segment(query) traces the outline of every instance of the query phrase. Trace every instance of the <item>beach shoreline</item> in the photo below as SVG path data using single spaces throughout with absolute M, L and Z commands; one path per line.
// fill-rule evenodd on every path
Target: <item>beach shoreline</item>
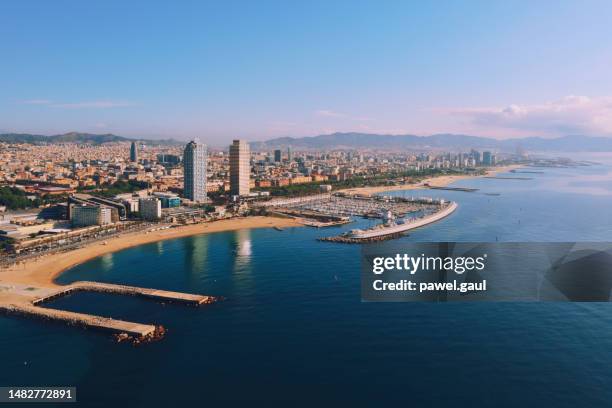
M 511 165 L 489 168 L 483 175 L 451 175 L 435 176 L 427 178 L 417 183 L 413 184 L 390 186 L 360 187 L 338 190 L 344 193 L 351 194 L 358 194 L 371 195 L 389 191 L 412 190 L 426 189 L 428 186 L 445 187 L 459 180 L 477 178 L 488 176 L 493 176 L 499 173 L 507 172 L 522 167 L 522 165 Z
M 160 230 L 147 232 L 142 231 L 123 234 L 119 236 L 89 244 L 84 247 L 64 252 L 58 252 L 22 262 L 8 268 L 0 269 L 0 285 L 9 285 L 14 284 L 49 287 L 59 287 L 55 279 L 65 271 L 95 258 L 129 248 L 160 241 L 204 234 L 245 229 L 278 227 L 279 228 L 303 226 L 299 222 L 293 219 L 263 216 L 243 217 L 205 223 L 188 225 Z M 7 293 L 0 291 L 0 302 L 11 295 Z

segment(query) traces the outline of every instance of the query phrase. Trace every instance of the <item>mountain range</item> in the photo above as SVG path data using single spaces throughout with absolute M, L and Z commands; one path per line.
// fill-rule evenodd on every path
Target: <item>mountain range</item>
M 577 135 L 565 136 L 553 139 L 537 137 L 531 137 L 501 140 L 490 138 L 457 134 L 437 134 L 429 136 L 403 135 L 386 135 L 359 133 L 334 133 L 320 136 L 295 138 L 286 137 L 251 143 L 251 147 L 256 150 L 263 150 L 272 148 L 317 149 L 350 148 L 407 149 L 468 149 L 472 148 L 497 150 L 513 152 L 520 148 L 530 151 L 565 151 L 569 152 L 588 151 L 612 151 L 612 138 Z
M 543 151 L 576 152 L 601 151 L 612 152 L 612 138 L 575 135 L 552 138 L 531 137 L 501 140 L 483 137 L 458 134 L 437 134 L 429 136 L 403 135 L 386 135 L 362 133 L 335 133 L 318 136 L 293 138 L 289 137 L 277 138 L 259 142 L 250 142 L 251 149 L 259 151 L 280 148 L 289 148 L 305 150 L 325 150 L 342 148 L 381 149 L 387 150 L 400 149 L 486 149 L 513 152 L 519 148 L 529 151 Z M 95 134 L 72 132 L 64 134 L 49 136 L 42 135 L 9 133 L 0 134 L 0 142 L 37 144 L 44 143 L 56 144 L 61 143 L 80 143 L 101 144 L 113 142 L 130 142 L 135 140 L 151 145 L 176 145 L 185 143 L 174 139 L 136 139 L 110 134 Z
M 0 142 L 39 144 L 46 143 L 50 144 L 69 143 L 87 143 L 96 145 L 114 142 L 128 142 L 137 141 L 152 145 L 182 144 L 183 143 L 173 139 L 137 139 L 129 138 L 112 134 L 96 134 L 73 132 L 63 134 L 50 136 L 33 134 L 11 133 L 0 134 Z

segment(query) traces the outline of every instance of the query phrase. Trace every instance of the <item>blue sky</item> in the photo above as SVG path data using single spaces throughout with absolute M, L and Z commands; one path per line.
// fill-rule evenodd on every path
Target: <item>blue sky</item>
M 500 138 L 536 135 L 551 137 L 567 134 L 612 135 L 612 1 L 454 1 L 420 2 L 402 1 L 204 2 L 9 0 L 0 2 L 0 130 L 48 134 L 78 131 L 145 137 L 199 138 L 213 144 L 224 144 L 236 136 L 255 141 L 280 136 L 306 136 L 338 131 L 427 134 L 445 132 L 473 134 Z

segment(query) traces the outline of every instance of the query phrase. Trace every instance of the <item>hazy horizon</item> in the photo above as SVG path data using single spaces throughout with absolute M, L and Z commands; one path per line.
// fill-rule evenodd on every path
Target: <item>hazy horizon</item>
M 576 134 L 609 137 L 612 133 L 612 49 L 607 39 L 612 32 L 608 22 L 612 4 L 604 1 L 547 3 L 470 1 L 439 4 L 310 2 L 298 5 L 268 2 L 188 3 L 178 6 L 152 1 L 85 3 L 74 1 L 38 2 L 27 0 L 3 4 L 0 51 L 8 62 L 0 65 L 0 131 L 10 133 L 61 134 L 73 131 L 100 134 L 110 133 L 135 138 L 207 139 L 214 146 L 235 138 L 259 141 L 282 137 L 304 137 L 341 132 L 425 135 L 451 133 L 504 139 L 530 136 L 553 137 Z
M 193 140 L 197 140 L 207 144 L 213 147 L 221 147 L 231 143 L 235 139 L 246 140 L 244 138 L 228 136 L 226 140 L 216 138 L 214 142 L 209 142 L 206 136 L 185 137 L 183 138 L 174 136 L 155 137 L 144 135 L 130 135 L 105 132 L 89 132 L 71 131 L 60 133 L 47 134 L 43 133 L 15 132 L 0 130 L 0 135 L 5 134 L 29 134 L 48 137 L 70 134 L 89 134 L 101 136 L 106 135 L 111 135 L 123 137 L 136 141 L 143 140 L 173 140 L 179 142 L 187 142 Z M 332 136 L 335 134 L 349 134 L 353 133 L 360 134 L 365 134 L 375 136 L 382 136 L 401 137 L 405 136 L 428 137 L 441 135 L 458 136 L 472 136 L 495 140 L 520 140 L 535 137 L 552 140 L 567 137 L 589 137 L 610 138 L 610 136 L 594 135 L 558 135 L 546 137 L 547 136 L 518 136 L 505 138 L 501 139 L 488 136 L 482 136 L 453 133 L 440 133 L 424 135 L 412 134 L 385 134 L 362 132 L 347 132 L 340 131 L 332 133 L 315 135 L 295 136 L 279 136 L 256 140 L 247 140 L 252 143 L 263 143 L 277 139 L 288 138 L 298 139 L 309 138 L 314 138 L 324 136 Z

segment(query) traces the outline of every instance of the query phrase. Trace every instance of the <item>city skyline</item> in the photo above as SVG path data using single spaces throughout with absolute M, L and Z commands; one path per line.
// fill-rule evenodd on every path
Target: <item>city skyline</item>
M 314 2 L 288 6 L 270 3 L 227 5 L 200 3 L 172 9 L 161 3 L 130 3 L 108 2 L 84 6 L 68 1 L 47 4 L 28 1 L 4 5 L 1 35 L 12 40 L 0 43 L 0 50 L 11 62 L 0 67 L 0 132 L 58 134 L 76 130 L 91 133 L 112 133 L 135 137 L 190 139 L 200 135 L 210 144 L 219 145 L 237 137 L 250 141 L 286 136 L 298 137 L 338 132 L 409 134 L 459 133 L 500 138 L 527 136 L 553 137 L 571 134 L 612 135 L 612 86 L 607 69 L 612 63 L 609 43 L 600 40 L 610 35 L 606 17 L 612 8 L 607 2 L 545 4 L 485 2 L 413 5 L 399 2 L 350 4 Z M 93 31 L 89 25 L 92 18 L 99 22 Z

